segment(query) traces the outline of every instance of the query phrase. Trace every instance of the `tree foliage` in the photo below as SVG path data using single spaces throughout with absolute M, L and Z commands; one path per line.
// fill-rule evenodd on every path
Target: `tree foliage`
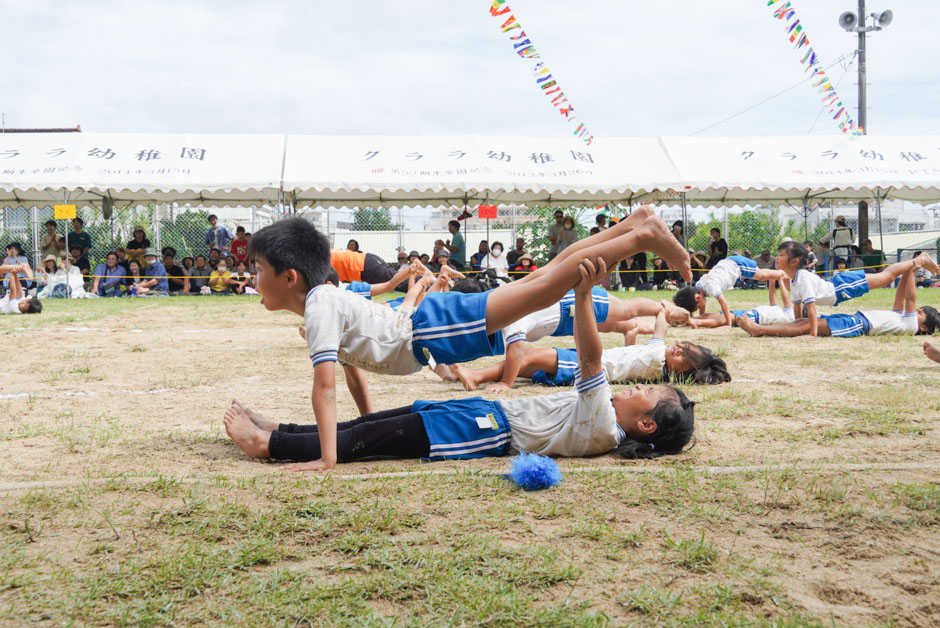
M 393 223 L 389 209 L 383 208 L 361 208 L 354 211 L 351 230 L 356 231 L 394 231 L 398 227 Z

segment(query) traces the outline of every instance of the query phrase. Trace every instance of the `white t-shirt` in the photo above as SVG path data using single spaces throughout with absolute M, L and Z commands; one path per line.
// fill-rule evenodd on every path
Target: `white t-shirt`
M 508 270 L 509 266 L 506 255 L 504 250 L 497 258 L 488 253 L 481 262 L 481 270 L 494 269 L 498 277 L 508 278 Z
M 422 367 L 412 352 L 412 308 L 395 310 L 364 299 L 355 293 L 328 285 L 321 285 L 311 290 L 307 296 L 304 314 L 309 355 L 314 365 L 324 361 L 339 361 L 373 372 L 394 375 L 405 375 L 419 372 Z
M 791 296 L 793 303 L 800 303 L 809 304 L 814 302 L 818 305 L 833 306 L 836 301 L 835 289 L 833 284 L 824 280 L 814 273 L 801 269 L 797 273 L 795 279 L 791 281 Z
M 869 321 L 870 325 L 869 335 L 873 336 L 878 335 L 915 335 L 918 329 L 917 316 L 916 312 L 906 315 L 902 312 L 898 312 L 882 310 L 864 310 L 857 313 L 862 315 Z
M 793 308 L 784 308 L 780 306 L 774 306 L 766 305 L 753 308 L 758 314 L 759 318 L 759 323 L 763 325 L 776 325 L 794 322 L 794 315 Z
M 502 400 L 498 402 L 506 414 L 511 428 L 512 446 L 517 450 L 546 455 L 577 457 L 606 453 L 617 447 L 621 438 L 611 400 L 611 390 L 603 371 L 595 376 L 583 381 L 577 380 L 574 391 L 510 400 Z
M 18 307 L 20 302 L 22 301 L 22 298 L 14 299 L 11 300 L 9 296 L 6 296 L 0 299 L 0 314 L 22 314 Z
M 529 314 L 503 329 L 504 343 L 507 347 L 512 343 L 523 339 L 527 342 L 533 342 L 550 335 L 557 329 L 561 322 L 561 308 L 557 303 L 549 307 Z
M 602 354 L 602 366 L 609 382 L 619 382 L 635 380 L 654 380 L 662 378 L 665 361 L 665 342 L 661 339 L 651 339 L 646 344 L 605 349 Z
M 716 264 L 713 268 L 696 283 L 696 287 L 702 290 L 708 296 L 716 298 L 722 295 L 726 291 L 732 289 L 737 281 L 742 275 L 741 270 L 737 264 L 733 260 L 727 259 L 723 259 Z

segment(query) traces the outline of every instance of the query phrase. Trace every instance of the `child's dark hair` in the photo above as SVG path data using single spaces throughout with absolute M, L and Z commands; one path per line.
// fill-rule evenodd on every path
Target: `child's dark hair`
M 481 293 L 491 289 L 489 285 L 480 279 L 484 278 L 481 274 L 476 276 L 468 277 L 459 280 L 455 282 L 452 288 L 453 291 L 463 293 Z
M 615 450 L 621 457 L 634 459 L 639 458 L 645 459 L 681 453 L 684 447 L 691 441 L 694 431 L 694 404 L 680 389 L 669 387 L 676 395 L 679 401 L 665 400 L 658 402 L 651 413 L 653 421 L 657 424 L 656 432 L 635 440 L 628 435 Z
M 249 257 L 263 257 L 271 266 L 277 276 L 291 269 L 295 270 L 303 279 L 307 289 L 324 284 L 330 264 L 330 246 L 326 237 L 309 221 L 299 216 L 278 221 L 259 230 L 251 239 L 249 245 Z
M 43 308 L 42 304 L 38 298 L 33 297 L 33 298 L 28 299 L 28 307 L 24 313 L 27 314 L 40 314 Z
M 676 292 L 673 300 L 676 305 L 694 314 L 696 308 L 695 295 L 701 292 L 697 287 L 693 286 L 687 285 Z
M 324 283 L 329 283 L 338 288 L 340 282 L 337 271 L 331 266 L 330 266 L 327 272 L 326 278 Z
M 934 335 L 940 328 L 940 312 L 935 308 L 931 306 L 924 306 L 920 309 L 925 313 L 925 321 L 926 331 L 917 331 L 915 335 Z
M 716 355 L 709 348 L 691 343 L 682 342 L 685 358 L 692 364 L 693 370 L 680 373 L 666 372 L 664 366 L 664 372 L 666 376 L 672 375 L 678 379 L 686 381 L 690 383 L 706 385 L 715 385 L 730 382 L 731 378 L 724 360 Z
M 794 241 L 788 241 L 779 245 L 778 252 L 783 251 L 790 260 L 795 258 L 799 260 L 801 268 L 806 266 L 807 260 L 808 252 L 804 246 L 798 242 Z

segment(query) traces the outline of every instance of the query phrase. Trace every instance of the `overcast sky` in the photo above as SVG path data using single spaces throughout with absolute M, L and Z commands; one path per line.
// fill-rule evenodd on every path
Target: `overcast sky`
M 555 136 L 570 132 L 567 124 L 534 85 L 530 63 L 515 55 L 498 19 L 489 15 L 487 0 L 388 1 L 126 1 L 0 0 L 0 107 L 8 127 L 82 126 L 84 131 L 429 135 L 459 134 Z M 799 83 L 806 76 L 780 22 L 762 0 L 568 0 L 509 0 L 510 7 L 594 136 L 689 135 Z M 940 135 L 940 66 L 935 31 L 940 23 L 940 2 L 929 0 L 880 0 L 869 3 L 869 12 L 893 8 L 895 24 L 869 37 L 869 129 L 872 134 Z M 808 82 L 706 133 L 710 135 L 806 135 L 820 111 L 820 98 Z M 837 27 L 837 15 L 858 5 L 854 0 L 792 0 L 824 65 L 852 55 L 858 39 Z M 856 115 L 856 65 L 852 65 L 839 86 L 840 95 Z M 814 128 L 814 134 L 836 134 L 836 125 L 823 114 Z M 828 70 L 834 82 L 844 76 L 842 65 Z

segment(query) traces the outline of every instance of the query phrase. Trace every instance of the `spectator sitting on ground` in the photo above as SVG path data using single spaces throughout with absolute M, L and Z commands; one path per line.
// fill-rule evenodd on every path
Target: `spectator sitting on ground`
M 77 266 L 80 270 L 84 281 L 90 281 L 90 262 L 86 256 L 82 252 L 82 246 L 78 243 L 74 244 L 70 244 L 70 250 L 69 261 L 70 265 Z
M 608 228 L 608 217 L 605 213 L 601 213 L 596 215 L 595 220 L 595 228 L 597 228 L 599 232 L 604 230 Z
M 166 296 L 169 290 L 166 267 L 159 261 L 157 251 L 153 248 L 148 248 L 145 252 L 145 259 L 146 265 L 142 270 L 142 277 L 144 279 L 138 287 L 138 292 L 141 287 L 146 289 L 148 295 L 153 296 Z
M 400 270 L 405 268 L 409 266 L 407 253 L 402 250 L 397 252 L 397 265 L 395 266 L 396 270 Z
M 236 262 L 243 261 L 248 262 L 248 248 L 250 241 L 244 226 L 237 227 L 235 236 L 230 245 L 232 254 Z
M 526 253 L 524 253 L 517 259 L 517 263 L 510 266 L 510 275 L 513 280 L 517 280 L 534 271 L 538 269 L 537 268 L 532 257 Z
M 77 217 L 72 220 L 73 231 L 68 236 L 68 242 L 70 249 L 73 243 L 76 243 L 80 245 L 82 254 L 86 256 L 90 250 L 92 245 L 92 241 L 90 235 L 83 230 L 84 226 L 83 218 Z
M 56 231 L 56 220 L 49 220 L 45 222 L 46 233 L 42 238 L 40 244 L 40 249 L 43 259 L 51 255 L 57 258 L 62 250 L 58 243 L 58 237 Z
M 42 266 L 35 271 L 34 278 L 38 286 L 42 287 L 48 284 L 52 276 L 55 275 L 58 270 L 59 259 L 53 253 L 44 257 Z
M 184 294 L 189 292 L 189 280 L 184 269 L 175 263 L 175 252 L 173 253 L 168 253 L 164 255 L 163 264 L 166 270 L 168 287 L 169 292 L 174 295 L 182 293 Z
M 184 272 L 188 275 L 190 270 L 194 265 L 194 258 L 191 256 L 187 256 L 182 259 L 182 265 Z
M 136 296 L 140 294 L 144 294 L 149 290 L 141 285 L 144 280 L 142 276 L 140 263 L 135 259 L 131 259 L 128 264 L 128 274 L 124 281 L 126 287 L 125 296 Z
M 426 266 L 435 274 L 440 273 L 442 267 L 447 266 L 453 268 L 453 266 L 450 262 L 449 253 L 446 248 L 439 250 L 436 257 L 435 262 Z
M 525 242 L 523 238 L 517 237 L 515 243 L 515 248 L 508 252 L 507 256 L 507 260 L 511 266 L 518 263 L 519 258 L 525 253 L 524 248 Z
M 109 252 L 106 256 L 106 262 L 98 265 L 95 269 L 93 283 L 90 292 L 100 297 L 113 297 L 122 295 L 122 289 L 124 282 L 125 269 L 118 264 L 118 260 L 116 252 Z
M 209 278 L 213 269 L 207 263 L 205 256 L 199 254 L 195 259 L 195 263 L 188 273 L 190 284 L 190 293 L 201 293 L 203 288 L 208 287 Z
M 589 235 L 595 235 L 599 233 L 600 233 L 601 229 L 599 227 L 595 226 L 589 230 Z
M 482 262 L 481 267 L 482 271 L 493 270 L 498 278 L 509 279 L 509 273 L 508 275 L 509 266 L 506 258 L 503 254 L 503 244 L 496 240 L 492 245 L 489 252 Z
M 775 263 L 775 258 L 771 256 L 769 249 L 764 249 L 755 261 L 756 261 L 758 269 L 770 269 L 774 267 Z
M 133 234 L 133 239 L 129 241 L 126 247 L 126 253 L 127 261 L 136 260 L 140 268 L 143 266 L 143 258 L 145 250 L 151 247 L 150 240 L 146 238 L 146 232 L 143 225 L 139 225 L 135 227 Z
M 843 272 L 847 270 L 847 261 L 840 257 L 835 258 L 833 273 L 836 274 Z
M 705 266 L 707 259 L 704 252 L 696 252 L 689 248 L 690 261 L 693 271 L 693 283 L 697 282 L 706 271 L 702 270 Z M 683 283 L 678 271 L 671 271 L 672 273 L 671 279 L 680 287 Z
M 419 256 L 419 260 L 424 266 L 429 266 L 430 261 L 430 257 L 426 254 L 422 254 Z
M 347 244 L 347 250 L 356 252 L 360 252 L 360 249 L 358 241 L 354 239 L 350 239 Z
M 478 247 L 478 251 L 471 256 L 470 262 L 473 270 L 480 272 L 483 261 L 489 253 L 489 246 L 487 240 L 481 240 Z
M 808 240 L 804 242 L 804 246 L 807 251 L 807 258 L 806 264 L 804 267 L 806 271 L 812 272 L 816 272 L 816 267 L 818 263 L 818 259 L 816 255 L 813 251 L 813 243 Z
M 251 276 L 247 270 L 247 263 L 244 261 L 239 261 L 236 265 L 236 271 L 232 273 L 229 282 L 231 290 L 236 294 L 245 294 L 245 289 L 251 284 Z
M 227 268 L 225 260 L 220 260 L 215 270 L 210 274 L 209 285 L 212 294 L 226 294 L 231 292 L 230 288 L 231 280 L 231 271 Z
M 118 262 L 117 260 L 118 265 L 122 267 L 125 271 L 125 275 L 127 274 L 129 261 L 127 257 L 126 250 L 124 247 L 118 247 L 116 251 Z
M 234 236 L 227 227 L 218 225 L 218 217 L 214 214 L 208 215 L 208 220 L 210 227 L 205 234 L 204 242 L 206 246 L 210 250 L 214 248 L 220 251 L 227 251 Z
M 12 242 L 5 247 L 6 256 L 0 264 L 6 266 L 24 266 L 28 267 L 28 259 L 23 255 L 21 246 L 19 242 Z M 15 273 L 15 275 L 24 291 L 29 289 L 30 282 L 25 271 L 21 270 Z M 6 291 L 10 292 L 10 277 L 14 276 L 14 272 L 7 272 L 3 278 L 3 284 Z
M 668 265 L 663 259 L 658 256 L 654 256 L 652 259 L 652 283 L 655 288 L 660 289 L 666 289 L 666 282 L 672 282 L 672 275 Z
M 234 271 L 237 263 L 235 259 L 232 255 L 226 255 L 225 258 L 226 266 L 230 271 Z
M 208 265 L 213 269 L 216 269 L 219 263 L 222 259 L 222 255 L 220 249 L 214 248 L 209 251 Z

